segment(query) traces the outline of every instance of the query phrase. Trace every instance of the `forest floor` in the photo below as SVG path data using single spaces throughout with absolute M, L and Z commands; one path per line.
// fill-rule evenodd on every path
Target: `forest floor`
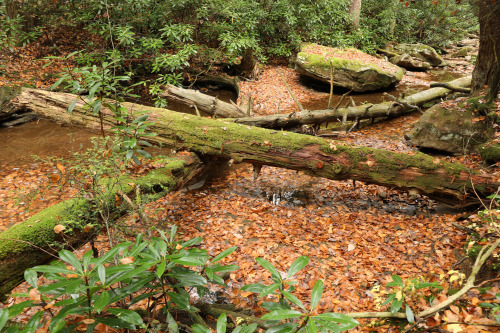
M 201 189 L 172 193 L 146 207 L 146 211 L 158 229 L 165 229 L 171 224 L 177 224 L 184 239 L 201 236 L 204 240 L 202 246 L 214 255 L 231 246 L 237 246 L 238 250 L 226 259 L 225 263 L 238 264 L 240 269 L 232 273 L 227 281 L 229 287 L 222 291 L 226 299 L 240 307 L 251 307 L 260 312 L 255 294 L 239 290 L 243 285 L 253 283 L 270 284 L 270 275 L 255 262 L 255 257 L 263 257 L 284 273 L 295 259 L 303 255 L 310 256 L 310 264 L 296 276 L 299 281 L 295 295 L 305 303 L 310 299 L 312 287 L 317 279 L 323 279 L 325 290 L 317 311 L 352 312 L 381 310 L 371 288 L 391 282 L 393 273 L 405 279 L 421 277 L 429 281 L 439 281 L 446 289 L 435 296 L 441 301 L 451 289 L 459 288 L 459 281 L 453 281 L 450 271 L 466 265 L 455 266 L 463 257 L 467 233 L 455 227 L 452 222 L 465 226 L 478 219 L 477 215 L 450 210 L 422 196 L 416 196 L 378 186 L 349 181 L 331 181 L 277 168 L 263 167 L 258 179 L 254 181 L 251 165 L 244 164 L 230 167 L 220 166 Z M 53 175 L 58 173 L 52 162 L 3 161 L 0 166 L 0 232 L 43 209 L 75 195 L 77 190 L 64 187 L 60 189 Z M 290 111 L 296 107 L 289 95 L 278 72 L 282 72 L 297 98 L 304 103 L 324 103 L 326 94 L 304 86 L 295 72 L 287 67 L 265 66 L 258 80 L 241 83 L 242 96 L 254 96 L 256 114 L 265 114 L 271 110 Z M 499 284 L 485 290 L 472 289 L 460 303 L 424 321 L 423 327 L 439 327 L 445 332 L 495 332 L 498 328 L 497 324 L 479 304 L 483 302 L 492 302 L 500 291 Z M 404 142 L 403 136 L 418 119 L 419 114 L 415 113 L 348 132 L 339 132 L 338 139 L 354 144 L 404 152 L 414 150 Z M 8 71 L 9 76 L 0 76 L 0 84 L 29 83 L 39 88 L 50 86 L 55 79 L 52 71 L 59 72 L 66 63 L 57 62 L 43 70 L 33 58 L 39 56 L 40 46 L 17 51 L 18 62 L 13 59 L 3 71 Z M 355 332 L 398 332 L 398 327 L 394 323 L 364 320 L 364 326 L 351 330 Z M 138 216 L 133 215 L 123 219 L 122 224 L 128 232 L 116 234 L 119 238 L 135 232 L 144 232 L 152 225 L 144 225 Z M 407 72 L 403 80 L 404 85 L 427 86 L 430 74 Z M 448 59 L 454 64 L 453 71 L 462 75 L 470 74 L 472 67 L 468 62 L 458 59 Z M 413 297 L 410 301 L 415 313 L 430 306 L 423 297 Z M 478 167 L 477 156 L 453 157 L 466 165 Z M 108 250 L 106 237 L 102 234 L 97 241 L 100 251 Z M 31 315 L 28 311 L 20 319 L 25 320 Z M 83 253 L 90 248 L 86 246 L 77 252 Z M 23 291 L 27 286 L 21 285 L 16 291 Z M 64 54 L 73 51 L 69 48 L 60 52 Z

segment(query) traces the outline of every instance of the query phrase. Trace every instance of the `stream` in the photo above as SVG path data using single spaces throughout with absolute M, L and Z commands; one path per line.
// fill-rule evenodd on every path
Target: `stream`
M 410 215 L 414 215 L 424 212 L 428 214 L 437 210 L 443 213 L 450 211 L 444 206 L 435 204 L 423 199 L 407 198 L 406 193 L 398 193 L 388 194 L 387 190 L 381 188 L 376 190 L 377 196 L 354 196 L 350 193 L 336 193 L 332 196 L 325 195 L 324 191 L 314 191 L 312 184 L 320 182 L 313 178 L 301 176 L 283 180 L 276 184 L 266 183 L 250 186 L 243 186 L 241 181 L 233 182 L 232 191 L 245 197 L 263 198 L 274 205 L 289 207 L 303 207 L 313 204 L 327 207 L 332 206 L 332 202 L 341 203 L 347 208 L 356 210 L 375 209 L 385 213 L 399 212 Z M 84 129 L 68 126 L 62 126 L 44 119 L 40 119 L 29 123 L 9 128 L 0 128 L 0 133 L 4 143 L 0 147 L 1 169 L 22 168 L 33 163 L 35 155 L 41 158 L 52 156 L 69 157 L 73 152 L 90 147 L 90 139 L 97 135 Z M 410 151 L 411 147 L 407 146 L 402 136 L 402 131 L 408 131 L 420 115 L 413 113 L 347 133 L 342 131 L 335 132 L 338 140 L 345 140 L 353 144 L 400 151 Z M 251 170 L 251 165 L 242 164 L 229 167 L 221 166 L 212 171 L 210 179 L 219 179 L 227 183 L 226 175 L 232 172 L 240 173 L 244 170 Z M 395 96 L 408 95 L 426 89 L 426 85 L 421 84 L 400 84 L 387 93 Z M 353 94 L 352 98 L 355 103 L 378 103 L 384 100 L 383 92 Z M 309 109 L 326 109 L 329 97 L 328 92 L 317 92 L 320 97 L 310 101 L 304 101 L 303 105 Z M 461 75 L 440 70 L 423 74 L 427 81 L 455 79 Z M 235 94 L 231 91 L 202 88 L 202 91 L 225 101 L 236 100 Z M 193 109 L 171 101 L 167 108 L 184 113 L 194 113 Z M 135 102 L 152 105 L 151 100 L 143 99 Z M 208 186 L 217 186 L 216 182 L 210 181 Z M 189 189 L 197 188 L 198 192 L 202 183 Z M 337 92 L 336 98 L 340 98 L 342 92 Z M 304 86 L 304 89 L 312 90 L 311 86 Z

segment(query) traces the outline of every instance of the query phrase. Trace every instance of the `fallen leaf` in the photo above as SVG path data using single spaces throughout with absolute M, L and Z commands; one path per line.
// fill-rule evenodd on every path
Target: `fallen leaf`
M 132 257 L 125 257 L 121 259 L 120 258 L 120 263 L 124 265 L 129 264 L 134 262 L 136 260 Z
M 61 173 L 65 173 L 65 168 L 61 163 L 57 163 L 56 166 L 56 167 Z
M 30 299 L 34 301 L 38 301 L 41 300 L 40 293 L 37 288 L 34 288 L 30 290 L 28 294 Z
M 66 230 L 66 227 L 60 224 L 56 225 L 54 228 L 54 232 L 57 234 L 61 233 L 62 231 Z

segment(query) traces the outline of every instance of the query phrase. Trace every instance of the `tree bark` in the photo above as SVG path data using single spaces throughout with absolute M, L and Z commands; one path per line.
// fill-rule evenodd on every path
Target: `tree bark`
M 479 1 L 479 14 L 480 32 L 478 56 L 472 76 L 472 84 L 471 86 L 473 93 L 483 90 L 488 86 L 496 91 L 490 93 L 490 95 L 497 95 L 500 83 L 497 79 L 495 82 L 495 72 L 500 66 L 500 1 L 491 1 Z
M 71 199 L 45 209 L 25 221 L 10 228 L 0 234 L 0 300 L 4 299 L 11 290 L 24 281 L 23 274 L 26 269 L 52 261 L 59 250 L 63 247 L 77 249 L 95 237 L 101 231 L 101 226 L 97 226 L 85 232 L 86 224 L 95 224 L 99 217 L 96 215 L 95 208 L 85 199 Z M 134 192 L 133 188 L 129 185 L 133 183 L 140 186 L 143 194 L 149 194 L 142 197 L 145 202 L 159 198 L 191 178 L 200 170 L 201 162 L 194 156 L 189 156 L 182 159 L 171 159 L 165 160 L 166 166 L 160 169 L 155 170 L 142 177 L 121 182 L 122 186 L 118 190 L 125 193 Z M 128 207 L 123 207 L 116 203 L 109 204 L 112 209 L 110 214 L 116 218 L 128 212 Z M 60 224 L 73 231 L 69 234 L 56 233 L 53 228 Z
M 336 180 L 352 179 L 385 186 L 407 190 L 413 189 L 434 199 L 459 206 L 475 199 L 474 191 L 483 196 L 494 193 L 499 183 L 493 176 L 474 172 L 459 163 L 449 163 L 422 153 L 406 154 L 365 147 L 349 146 L 342 142 L 293 133 L 277 131 L 237 124 L 223 120 L 214 120 L 175 112 L 163 109 L 149 107 L 153 124 L 150 129 L 158 134 L 153 140 L 167 146 L 234 160 L 236 162 L 247 162 L 258 166 L 267 165 L 303 171 L 311 175 Z M 66 123 L 79 124 L 93 128 L 99 128 L 99 119 L 82 108 L 82 103 L 78 102 L 70 115 L 65 110 L 77 96 L 25 88 L 13 103 L 24 107 L 50 118 Z M 115 124 L 110 110 L 102 110 L 105 128 L 109 128 Z M 130 103 L 121 104 L 133 113 L 146 107 Z
M 349 7 L 349 15 L 351 18 L 353 23 L 353 27 L 356 31 L 359 27 L 360 16 L 362 0 L 351 0 Z
M 189 106 L 197 109 L 209 115 L 220 118 L 237 118 L 247 116 L 243 112 L 234 105 L 222 101 L 214 97 L 192 90 L 175 87 L 170 85 L 167 89 L 161 96 Z

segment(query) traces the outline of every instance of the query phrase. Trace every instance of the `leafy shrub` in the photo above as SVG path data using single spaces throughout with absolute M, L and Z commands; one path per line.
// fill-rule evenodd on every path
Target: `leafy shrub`
M 202 238 L 194 238 L 185 242 L 177 240 L 177 228 L 173 225 L 168 236 L 160 231 L 160 237 L 154 237 L 147 241 L 139 234 L 134 242 L 125 242 L 117 245 L 100 257 L 94 258 L 90 250 L 79 259 L 71 252 L 65 249 L 59 252 L 60 261 L 27 269 L 24 276 L 30 286 L 27 293 L 15 295 L 29 299 L 0 310 L 0 330 L 4 328 L 6 333 L 24 332 L 31 333 L 44 326 L 51 332 L 66 332 L 83 328 L 90 333 L 99 324 L 116 328 L 135 329 L 151 329 L 158 306 L 162 306 L 163 315 L 166 319 L 163 328 L 171 332 L 180 332 L 171 312 L 177 309 L 192 312 L 198 311 L 190 302 L 191 295 L 189 291 L 194 290 L 201 297 L 208 292 L 208 283 L 226 286 L 220 274 L 238 269 L 236 265 L 221 265 L 220 261 L 235 251 L 237 247 L 231 247 L 211 259 L 206 250 L 196 247 L 202 242 Z M 274 283 L 269 286 L 259 285 L 247 285 L 244 290 L 258 291 L 261 296 L 272 294 L 280 295 L 278 303 L 266 302 L 262 305 L 270 312 L 262 317 L 268 327 L 267 332 L 342 332 L 358 325 L 357 321 L 345 315 L 333 313 L 311 314 L 321 298 L 323 287 L 322 281 L 317 281 L 312 291 L 311 303 L 309 311 L 292 293 L 297 282 L 290 279 L 307 264 L 310 259 L 301 256 L 291 265 L 284 280 L 277 270 L 266 259 L 256 258 L 257 262 L 270 272 Z M 29 308 L 39 308 L 24 327 L 10 326 L 7 321 Z M 257 331 L 257 323 L 240 323 L 232 332 L 249 333 Z M 224 313 L 218 319 L 217 332 L 226 332 L 227 317 Z M 198 324 L 193 326 L 194 332 L 212 332 L 206 327 Z M 146 312 L 147 320 L 139 315 L 139 307 L 147 305 Z M 38 274 L 42 274 L 47 282 L 39 285 Z

